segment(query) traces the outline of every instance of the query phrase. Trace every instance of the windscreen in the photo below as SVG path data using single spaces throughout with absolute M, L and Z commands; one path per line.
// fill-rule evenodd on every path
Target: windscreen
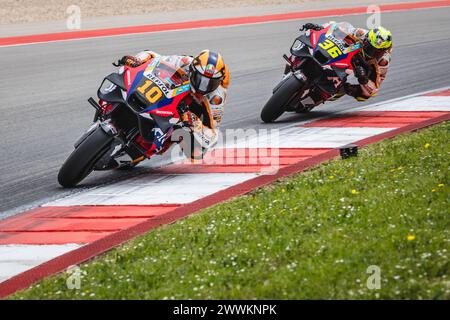
M 188 77 L 184 71 L 176 68 L 175 67 L 164 62 L 160 61 L 151 71 L 153 75 L 160 79 L 169 90 L 172 90 L 183 85 L 186 81 L 190 81 Z
M 346 22 L 341 22 L 343 23 L 338 23 L 333 26 L 327 33 L 328 38 L 329 37 L 334 37 L 334 39 L 338 40 L 343 43 L 349 45 L 355 44 L 356 40 L 353 34 L 355 30 L 355 29 L 351 24 Z

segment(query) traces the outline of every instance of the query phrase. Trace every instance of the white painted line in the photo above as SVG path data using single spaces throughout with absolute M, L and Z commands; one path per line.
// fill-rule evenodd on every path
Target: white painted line
M 359 111 L 450 111 L 450 96 L 421 96 L 399 101 L 389 102 L 382 104 L 374 106 L 368 106 L 358 110 Z
M 276 145 L 269 137 L 251 137 L 245 141 L 240 141 L 234 144 L 227 144 L 226 148 L 299 148 L 336 148 L 341 146 L 395 129 L 396 128 L 371 128 L 365 127 L 343 128 L 317 127 L 306 128 L 296 127 L 291 127 L 280 132 L 279 138 Z
M 68 244 L 64 245 L 0 245 L 0 283 L 14 276 L 39 265 L 54 258 L 80 247 L 82 245 L 72 244 Z
M 166 175 L 156 174 L 149 174 L 141 176 L 109 186 L 95 188 L 85 192 L 57 200 L 49 203 L 43 206 L 63 206 L 86 205 L 144 205 L 167 204 L 183 204 L 192 202 L 227 188 L 251 179 L 257 176 L 257 174 L 247 173 L 220 174 L 220 173 L 200 173 L 198 174 L 170 174 Z
M 279 20 L 245 23 L 238 23 L 229 25 L 217 26 L 194 27 L 179 29 L 169 30 L 136 32 L 113 35 L 107 35 L 87 37 L 80 38 L 66 39 L 52 40 L 17 44 L 5 45 L 0 45 L 0 49 L 3 48 L 25 46 L 31 45 L 48 44 L 62 42 L 90 40 L 98 40 L 103 38 L 126 37 L 130 38 L 134 36 L 141 36 L 146 34 L 159 33 L 179 32 L 188 31 L 205 30 L 225 28 L 236 28 L 244 26 L 250 26 L 270 24 L 283 23 L 303 20 L 307 18 L 290 18 L 288 19 Z M 319 18 L 339 17 L 354 16 L 364 16 L 366 13 L 346 13 L 342 14 L 337 14 L 326 16 L 321 15 L 315 16 L 311 16 L 308 20 Z M 420 11 L 446 8 L 437 6 L 439 7 L 417 8 L 411 9 Z M 406 10 L 394 10 L 383 10 L 382 13 L 392 13 L 401 12 Z M 103 30 L 101 29 L 90 29 L 89 31 L 94 30 L 92 31 Z M 127 28 L 131 26 L 126 26 L 123 28 Z

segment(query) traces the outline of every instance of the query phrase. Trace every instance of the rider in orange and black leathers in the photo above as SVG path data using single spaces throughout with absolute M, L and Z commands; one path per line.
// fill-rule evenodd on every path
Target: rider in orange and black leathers
M 227 91 L 230 79 L 229 70 L 220 54 L 207 50 L 202 51 L 199 55 L 195 57 L 183 55 L 162 56 L 152 51 L 147 50 L 141 52 L 134 56 L 125 56 L 115 65 L 127 65 L 133 67 L 137 67 L 157 57 L 167 63 L 181 69 L 189 75 L 191 87 L 191 94 L 186 97 L 182 103 L 181 110 L 182 121 L 184 125 L 183 128 L 189 130 L 191 134 L 193 143 L 188 156 L 192 159 L 201 159 L 205 151 L 214 144 L 217 139 L 218 133 L 218 127 L 221 121 L 227 96 Z M 167 150 L 171 143 L 167 143 L 163 151 Z

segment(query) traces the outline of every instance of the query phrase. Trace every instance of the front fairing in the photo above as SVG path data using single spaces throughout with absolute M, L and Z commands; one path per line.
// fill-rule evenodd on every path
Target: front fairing
M 313 60 L 318 64 L 323 67 L 331 68 L 342 81 L 348 76 L 348 70 L 352 70 L 352 66 L 351 59 L 360 51 L 361 47 L 359 42 L 352 34 L 351 25 L 343 23 L 334 23 L 319 31 L 310 30 L 298 37 L 291 48 L 291 54 L 299 58 L 309 58 Z
M 334 68 L 343 69 L 352 69 L 351 58 L 360 51 L 361 45 L 357 39 L 353 35 L 349 33 L 349 30 L 346 24 L 340 24 L 334 23 L 324 29 L 321 33 L 317 35 L 317 42 L 314 48 L 314 57 L 323 65 L 328 65 Z
M 295 40 L 290 50 L 292 55 L 300 58 L 305 57 L 311 57 L 311 53 L 310 48 L 312 48 L 312 45 L 310 39 L 306 34 L 302 34 Z
M 190 93 L 190 85 L 188 75 L 182 70 L 178 69 L 174 66 L 164 62 L 159 58 L 155 58 L 148 63 L 138 68 L 134 68 L 130 69 L 130 81 L 125 80 L 127 87 L 127 101 L 133 111 L 146 118 L 151 118 L 152 116 L 165 117 L 178 117 L 177 106 Z M 134 75 L 133 81 L 131 79 Z

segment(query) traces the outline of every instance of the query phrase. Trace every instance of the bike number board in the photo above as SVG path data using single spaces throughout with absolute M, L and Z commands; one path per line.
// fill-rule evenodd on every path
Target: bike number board
M 150 104 L 154 104 L 156 103 L 164 96 L 162 90 L 157 86 L 150 80 L 145 80 L 142 85 L 137 88 L 136 90 L 143 95 Z
M 341 49 L 331 40 L 330 39 L 326 39 L 326 40 L 320 43 L 319 42 L 319 47 L 326 51 L 329 54 L 331 58 L 335 59 L 342 55 L 343 55 L 343 53 Z
M 136 89 L 139 93 L 143 95 L 150 104 L 154 104 L 158 103 L 161 99 L 166 98 L 170 96 L 170 91 L 162 81 L 158 78 L 152 74 L 147 74 L 143 79 L 140 84 Z

